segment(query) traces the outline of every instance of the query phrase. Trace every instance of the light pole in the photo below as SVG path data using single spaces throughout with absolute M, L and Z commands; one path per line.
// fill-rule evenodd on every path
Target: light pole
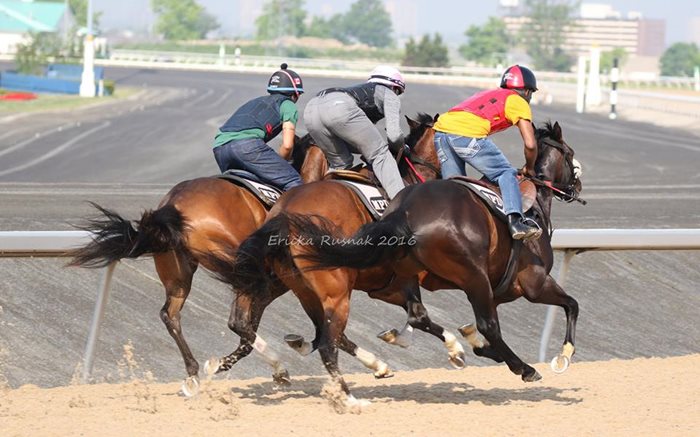
M 88 0 L 87 15 L 87 30 L 84 42 L 83 70 L 81 78 L 80 91 L 80 97 L 95 97 L 95 86 L 94 63 L 94 48 L 93 23 L 92 0 Z

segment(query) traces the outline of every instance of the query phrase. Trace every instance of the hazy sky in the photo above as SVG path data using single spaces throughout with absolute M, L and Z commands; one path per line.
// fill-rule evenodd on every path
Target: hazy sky
M 496 16 L 499 12 L 499 0 L 415 0 L 419 19 L 417 25 L 417 30 L 420 34 L 439 32 L 449 41 L 460 42 L 464 30 L 471 25 L 484 23 L 489 16 Z M 585 3 L 602 3 L 611 5 L 625 16 L 628 11 L 639 11 L 647 18 L 658 18 L 666 20 L 666 44 L 691 40 L 691 18 L 697 17 L 700 22 L 700 0 L 598 0 Z M 150 7 L 150 0 L 92 0 L 95 9 L 103 11 L 102 23 L 104 28 L 128 28 L 146 29 L 153 22 L 153 16 Z M 236 37 L 239 28 L 241 0 L 196 0 L 211 13 L 217 16 L 224 32 Z M 311 15 L 342 12 L 348 9 L 353 0 L 306 0 L 307 9 Z M 407 0 L 393 0 L 401 3 Z

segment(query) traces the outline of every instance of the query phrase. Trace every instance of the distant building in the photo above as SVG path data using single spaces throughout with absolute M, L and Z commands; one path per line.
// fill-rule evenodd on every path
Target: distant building
M 597 46 L 603 51 L 607 51 L 617 48 L 624 48 L 630 55 L 649 56 L 660 56 L 665 48 L 665 20 L 643 18 L 640 12 L 629 12 L 626 17 L 608 5 L 585 3 L 581 5 L 579 16 L 573 20 L 573 25 L 565 29 L 565 42 L 562 48 L 571 54 L 580 55 L 587 54 L 592 46 Z M 529 18 L 521 15 L 512 15 L 513 11 L 520 13 L 520 8 L 511 7 L 504 10 L 510 14 L 503 17 L 508 32 L 513 35 L 519 34 L 521 28 L 529 23 Z
M 63 2 L 59 3 L 38 1 L 28 2 L 21 0 L 0 0 L 0 54 L 12 54 L 16 52 L 16 46 L 27 42 L 30 32 L 37 33 L 42 32 L 63 33 L 72 27 L 75 21 L 70 11 Z
M 692 17 L 690 21 L 690 29 L 691 41 L 700 47 L 700 17 Z

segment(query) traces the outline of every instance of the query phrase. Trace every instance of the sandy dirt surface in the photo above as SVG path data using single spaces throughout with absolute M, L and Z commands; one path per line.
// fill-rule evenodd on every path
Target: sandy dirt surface
M 535 366 L 544 377 L 540 382 L 526 384 L 508 371 L 505 365 L 455 370 L 431 369 L 398 373 L 393 379 L 376 380 L 369 374 L 348 375 L 347 379 L 355 396 L 372 402 L 358 411 L 337 412 L 326 377 L 296 377 L 289 388 L 278 388 L 266 379 L 205 381 L 198 397 L 187 399 L 178 394 L 179 383 L 161 384 L 127 366 L 124 384 L 77 385 L 47 389 L 26 385 L 14 390 L 5 387 L 0 394 L 0 434 L 4 436 L 62 436 L 221 435 L 269 435 L 336 436 L 375 435 L 379 436 L 534 435 L 628 435 L 642 436 L 697 435 L 700 430 L 700 354 L 677 357 L 574 363 L 565 374 L 553 374 L 545 363 Z

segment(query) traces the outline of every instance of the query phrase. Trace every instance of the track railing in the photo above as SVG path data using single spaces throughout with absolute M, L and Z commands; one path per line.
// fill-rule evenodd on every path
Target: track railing
M 552 246 L 555 250 L 564 251 L 564 256 L 559 269 L 557 282 L 563 286 L 567 279 L 569 267 L 574 255 L 587 251 L 650 250 L 700 250 L 700 229 L 558 229 L 553 233 Z M 92 235 L 85 231 L 0 231 L 0 257 L 64 257 L 72 249 L 86 244 L 91 241 Z M 83 360 L 83 381 L 89 380 L 94 362 L 95 347 L 99 334 L 101 322 L 105 312 L 110 289 L 111 278 L 117 263 L 113 263 L 104 269 L 98 292 Z M 556 307 L 550 305 L 548 309 L 540 340 L 539 361 L 545 361 L 545 355 L 552 331 Z

